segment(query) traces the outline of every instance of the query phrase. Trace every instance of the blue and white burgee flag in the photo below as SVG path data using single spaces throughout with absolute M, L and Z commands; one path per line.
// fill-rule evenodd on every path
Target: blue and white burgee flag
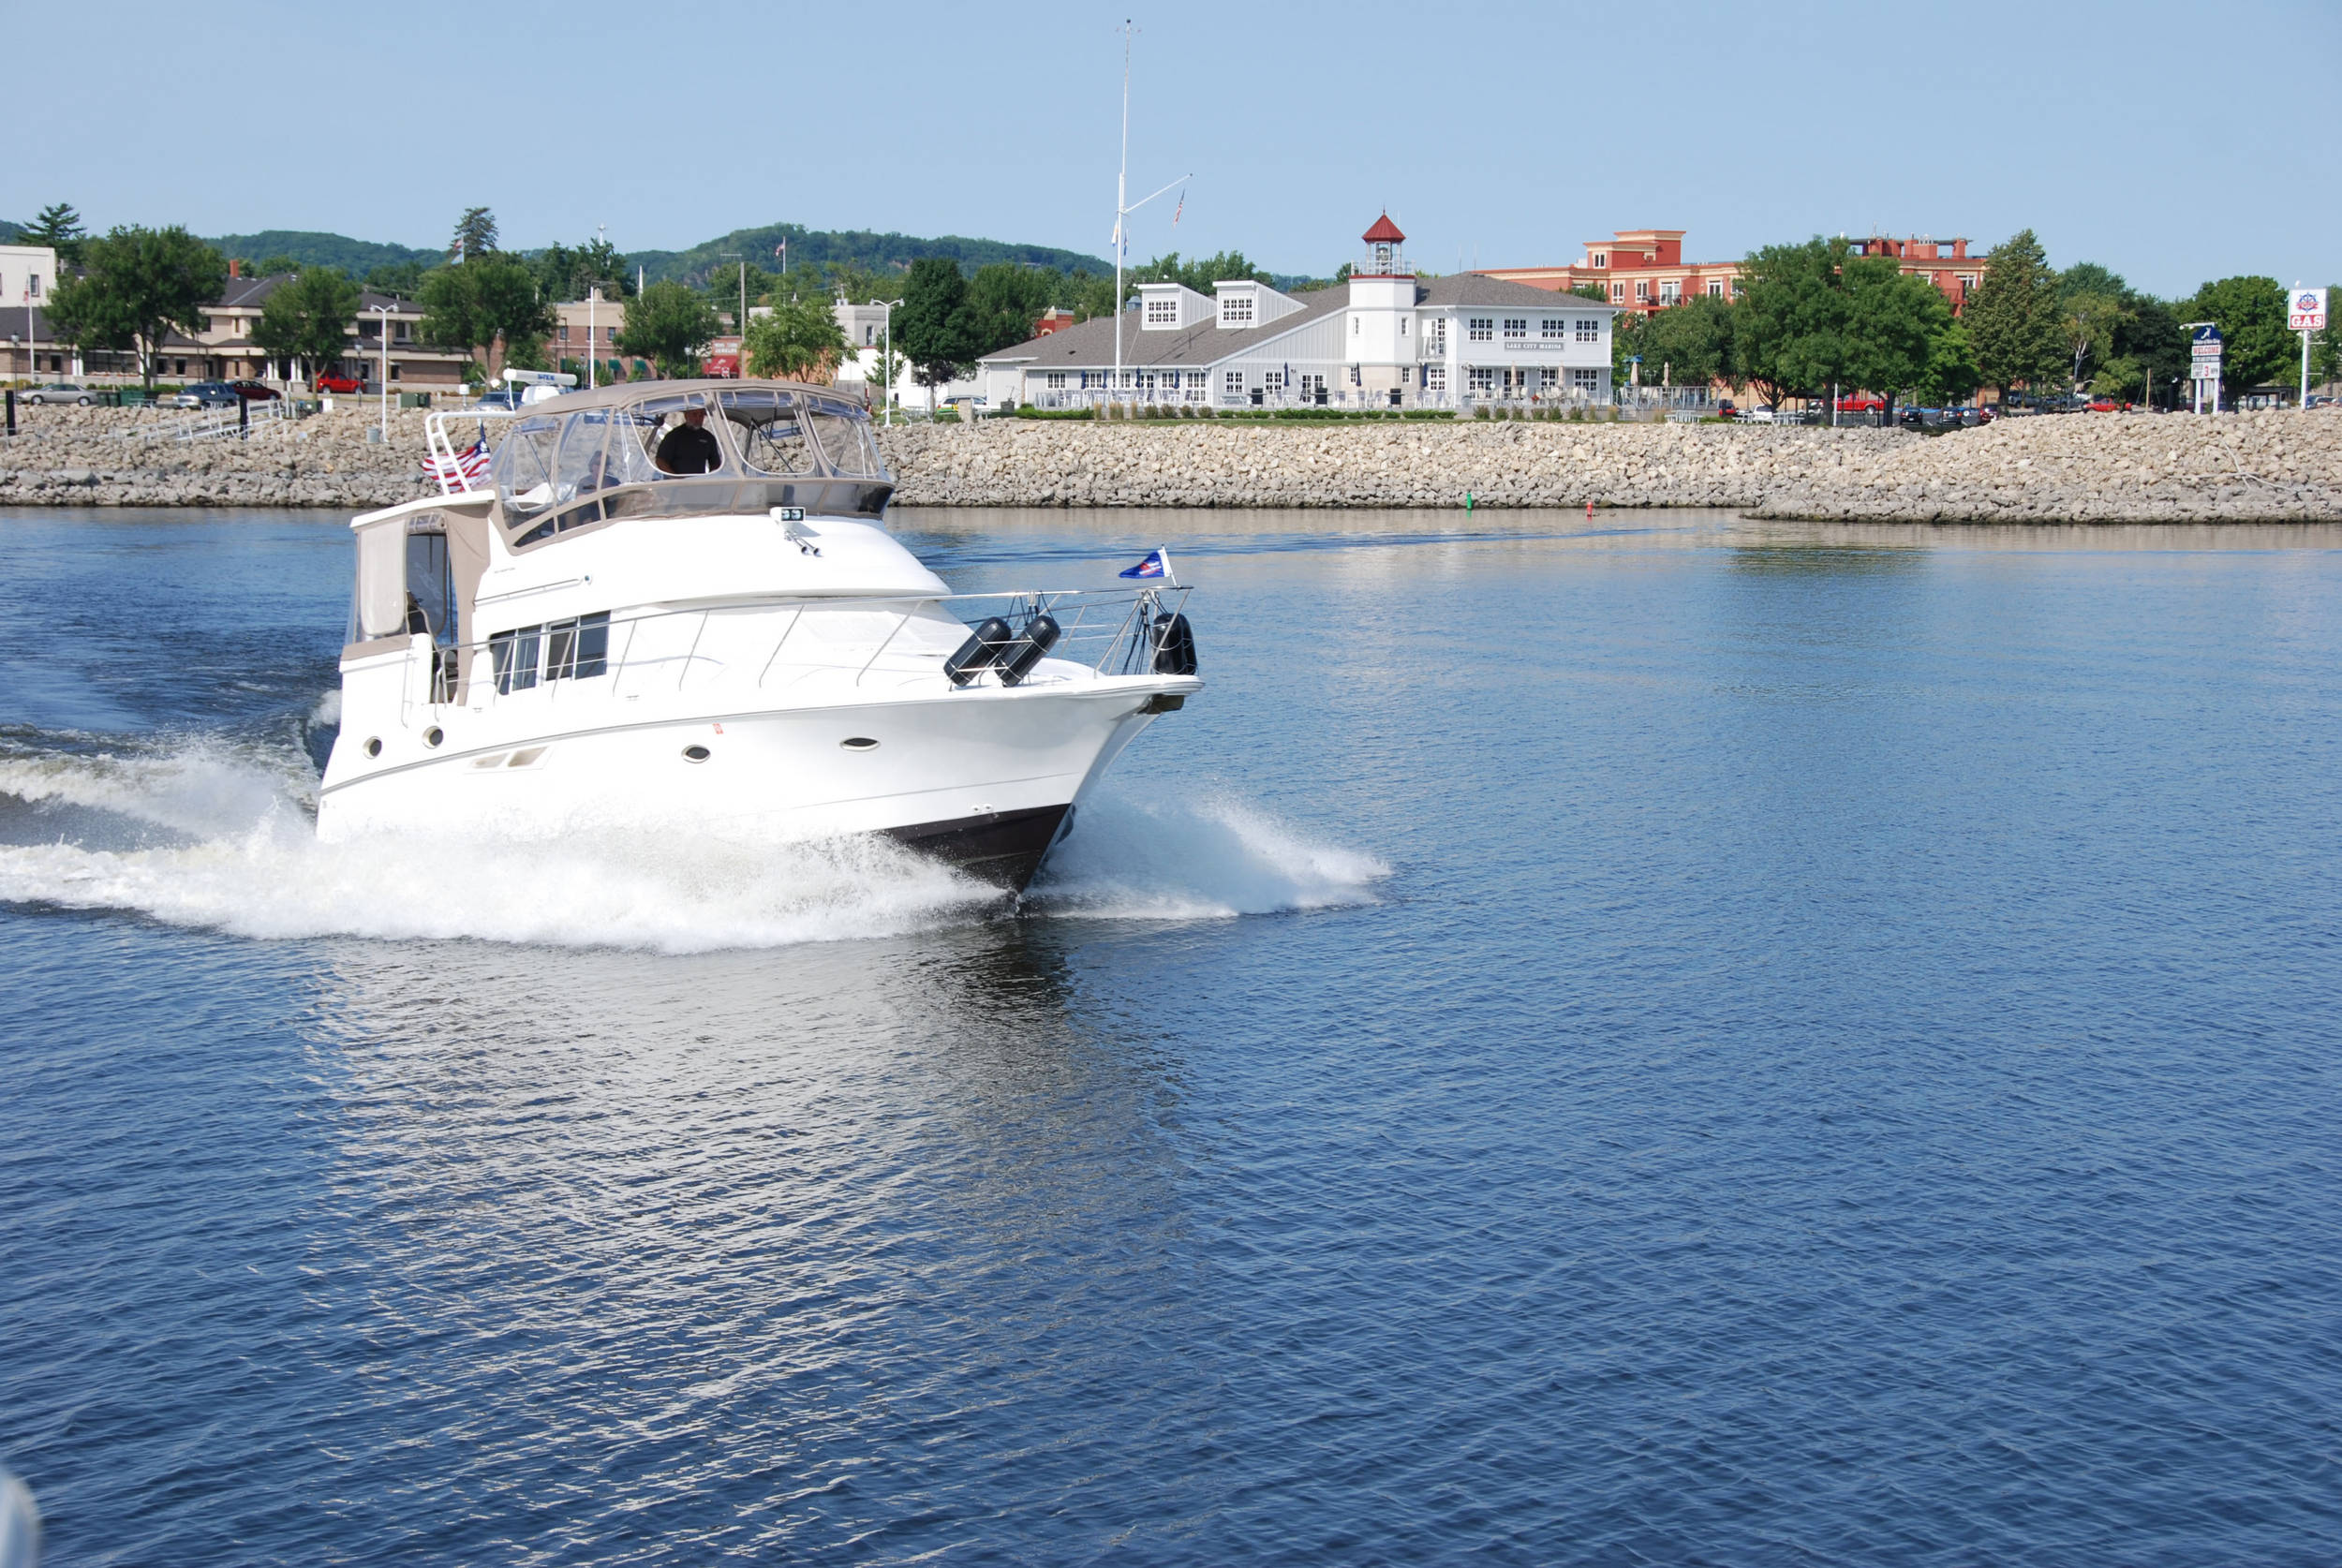
M 1119 577 L 1129 579 L 1159 579 L 1171 580 L 1171 570 L 1166 551 L 1159 546 L 1139 563 L 1119 572 Z

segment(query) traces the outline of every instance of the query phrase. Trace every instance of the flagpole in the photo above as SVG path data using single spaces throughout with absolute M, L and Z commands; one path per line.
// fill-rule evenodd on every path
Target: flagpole
M 1115 362 L 1113 380 L 1109 390 L 1109 405 L 1119 396 L 1122 379 L 1122 300 L 1124 252 L 1126 247 L 1128 120 L 1132 21 L 1125 18 L 1125 67 L 1122 87 L 1120 158 L 1118 174 L 1117 218 L 1113 237 L 1115 252 L 1115 285 L 1113 303 L 1115 325 Z

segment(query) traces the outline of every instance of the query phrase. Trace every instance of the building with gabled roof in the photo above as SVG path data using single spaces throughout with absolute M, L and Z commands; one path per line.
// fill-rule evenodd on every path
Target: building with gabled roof
M 1421 278 L 1409 268 L 1401 250 L 1406 237 L 1386 213 L 1362 235 L 1368 253 L 1341 284 L 1289 294 L 1253 279 L 1217 281 L 1209 297 L 1174 282 L 1140 284 L 1134 308 L 1115 317 L 1066 326 L 978 360 L 977 390 L 989 405 L 1067 407 L 1106 403 L 1235 407 L 1456 407 L 1478 401 L 1608 402 L 1610 395 L 1612 306 L 1481 275 Z

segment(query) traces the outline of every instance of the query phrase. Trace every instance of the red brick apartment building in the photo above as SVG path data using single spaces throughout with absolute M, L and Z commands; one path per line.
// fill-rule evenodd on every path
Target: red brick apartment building
M 1588 283 L 1605 288 L 1611 303 L 1648 314 L 1696 296 L 1729 297 L 1735 293 L 1741 269 L 1740 261 L 1684 262 L 1682 256 L 1683 230 L 1650 229 L 1616 231 L 1609 241 L 1587 241 L 1585 254 L 1573 264 L 1483 270 L 1483 275 L 1562 292 Z M 1986 263 L 1983 258 L 1970 256 L 1966 238 L 1937 241 L 1930 237 L 1890 238 L 1876 234 L 1863 240 L 1846 242 L 1852 254 L 1896 257 L 1905 274 L 1924 276 L 1943 293 L 1957 314 L 1981 278 Z

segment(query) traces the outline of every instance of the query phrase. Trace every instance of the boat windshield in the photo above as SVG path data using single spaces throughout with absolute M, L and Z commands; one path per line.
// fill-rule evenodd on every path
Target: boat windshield
M 867 414 L 850 405 L 823 398 L 807 398 L 806 421 L 832 471 L 843 477 L 883 480 L 887 477 L 868 428 Z
M 721 471 L 726 463 L 713 431 L 704 427 L 711 402 L 707 392 L 694 392 L 648 398 L 627 407 L 619 413 L 619 435 L 613 444 L 617 461 L 612 483 L 638 482 Z M 682 433 L 693 427 L 692 412 L 702 415 L 697 422 L 707 437 L 704 443 Z
M 783 476 L 809 475 L 816 472 L 816 462 L 808 440 L 800 400 L 793 392 L 779 390 L 751 389 L 719 393 L 719 402 L 735 445 L 749 473 Z

